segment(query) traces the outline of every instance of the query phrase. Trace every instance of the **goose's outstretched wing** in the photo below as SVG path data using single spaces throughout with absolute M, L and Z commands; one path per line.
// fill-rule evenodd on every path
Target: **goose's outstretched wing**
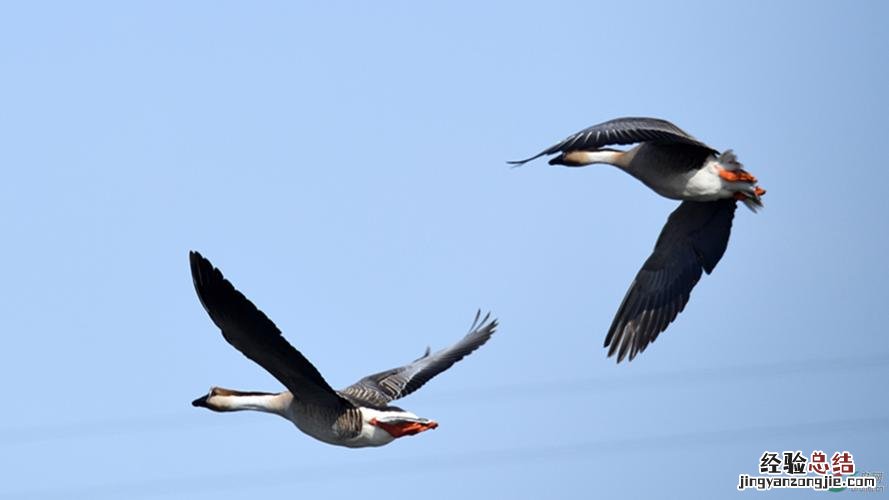
M 663 144 L 679 144 L 698 147 L 713 153 L 717 152 L 670 122 L 662 119 L 642 117 L 625 117 L 611 120 L 592 126 L 573 134 L 556 144 L 532 157 L 507 163 L 518 166 L 543 156 L 577 150 L 591 151 L 611 145 L 623 145 L 641 142 L 653 142 Z
M 617 353 L 618 363 L 628 355 L 630 360 L 645 349 L 671 323 L 687 304 L 691 291 L 699 280 L 703 271 L 710 274 L 726 250 L 737 201 L 731 199 L 709 202 L 684 201 L 669 217 L 658 239 L 653 252 L 636 276 L 620 306 L 606 337 L 604 346 L 608 348 L 608 357 Z
M 414 392 L 431 379 L 468 355 L 487 342 L 497 327 L 497 319 L 490 319 L 490 312 L 482 318 L 479 310 L 468 334 L 454 345 L 431 354 L 428 348 L 424 355 L 410 364 L 368 376 L 341 391 L 346 397 L 362 404 L 378 407 L 384 407 L 390 402 Z
M 189 255 L 193 282 L 200 301 L 212 320 L 220 329 L 226 341 L 247 357 L 261 366 L 291 391 L 295 398 L 308 404 L 331 406 L 347 404 L 328 384 L 314 366 L 296 349 L 286 341 L 274 323 L 230 283 L 217 268 L 197 252 L 193 251 Z

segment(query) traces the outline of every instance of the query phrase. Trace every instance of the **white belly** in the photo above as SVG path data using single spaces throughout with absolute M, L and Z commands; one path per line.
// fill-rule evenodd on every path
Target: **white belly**
M 639 179 L 659 194 L 670 199 L 697 201 L 710 201 L 733 197 L 733 193 L 743 188 L 742 183 L 728 182 L 720 177 L 715 162 L 708 162 L 703 168 L 677 175 L 667 176 L 661 176 L 651 179 Z
M 344 446 L 355 448 L 364 447 L 374 447 L 386 445 L 395 439 L 393 436 L 381 428 L 365 422 L 359 435 L 340 444 Z
M 316 414 L 306 412 L 301 408 L 292 406 L 286 417 L 290 420 L 304 433 L 320 441 L 330 444 L 353 448 L 382 446 L 392 442 L 395 438 L 381 427 L 369 423 L 371 419 L 385 420 L 392 417 L 411 418 L 419 418 L 412 413 L 403 411 L 390 411 L 361 408 L 362 422 L 361 430 L 356 436 L 349 438 L 344 438 L 333 428 L 333 422 L 326 419 L 319 419 Z
M 393 436 L 379 426 L 371 425 L 370 420 L 375 419 L 384 421 L 388 418 L 396 417 L 405 418 L 419 418 L 414 413 L 403 411 L 394 411 L 378 410 L 362 407 L 361 409 L 363 424 L 361 434 L 341 444 L 350 447 L 366 447 L 381 446 L 389 443 L 395 439 Z
M 724 185 L 725 181 L 718 175 L 716 168 L 713 163 L 708 163 L 705 167 L 699 170 L 691 172 L 687 176 L 683 176 L 684 185 L 681 185 L 681 191 L 680 198 L 685 200 L 704 201 L 712 201 L 717 199 L 731 197 L 731 192 L 725 189 Z

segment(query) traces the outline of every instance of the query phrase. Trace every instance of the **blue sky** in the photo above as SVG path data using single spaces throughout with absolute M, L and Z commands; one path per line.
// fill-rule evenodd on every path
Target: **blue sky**
M 4 345 L 0 357 L 5 403 L 0 422 L 0 498 L 242 498 L 261 494 L 332 498 L 403 496 L 446 498 L 734 497 L 739 473 L 755 473 L 765 450 L 850 450 L 860 469 L 889 472 L 886 323 L 889 177 L 880 152 L 888 131 L 886 2 L 668 3 L 609 2 L 383 4 L 202 2 L 11 2 L 0 5 L 0 138 Z M 528 156 L 584 126 L 631 114 L 666 118 L 718 149 L 732 148 L 768 191 L 763 213 L 738 210 L 728 251 L 712 276 L 701 279 L 684 314 L 648 350 L 627 366 L 606 358 L 601 344 L 614 312 L 675 202 L 661 198 L 613 167 L 554 168 L 542 161 L 513 170 L 504 161 Z M 216 415 L 188 405 L 211 385 L 251 390 L 279 390 L 277 381 L 226 344 L 197 302 L 190 280 L 187 251 L 200 250 L 268 315 L 337 388 L 463 336 L 477 308 L 494 311 L 502 326 L 489 344 L 399 404 L 440 424 L 439 429 L 377 449 L 348 450 L 312 441 L 284 420 L 261 414 Z M 810 492 L 771 491 L 769 497 L 800 497 Z

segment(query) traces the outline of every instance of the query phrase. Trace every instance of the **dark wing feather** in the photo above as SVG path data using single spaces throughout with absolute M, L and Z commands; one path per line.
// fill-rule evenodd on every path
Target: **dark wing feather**
M 306 403 L 331 406 L 345 403 L 329 385 L 314 366 L 282 336 L 280 331 L 272 321 L 229 282 L 217 268 L 197 252 L 192 251 L 189 256 L 193 282 L 200 301 L 212 320 L 221 330 L 225 340 L 248 358 L 260 365 L 290 390 L 295 398 Z
M 636 276 L 620 306 L 607 335 L 604 346 L 608 348 L 608 357 L 616 353 L 618 363 L 628 355 L 630 360 L 645 349 L 671 323 L 687 304 L 691 291 L 701 277 L 702 270 L 710 274 L 726 250 L 736 206 L 735 199 L 726 199 L 710 202 L 684 201 L 670 216 L 660 234 L 653 252 Z
M 341 391 L 343 395 L 360 404 L 384 408 L 390 402 L 414 392 L 431 379 L 468 355 L 487 342 L 497 327 L 497 319 L 490 319 L 490 312 L 482 318 L 479 310 L 467 335 L 454 345 L 431 354 L 428 348 L 423 356 L 407 365 L 368 376 Z
M 642 142 L 652 142 L 666 144 L 680 144 L 699 147 L 710 152 L 717 152 L 668 121 L 660 119 L 643 117 L 627 117 L 610 120 L 587 128 L 568 137 L 556 144 L 532 157 L 521 160 L 507 162 L 514 165 L 521 165 L 542 156 L 577 150 L 591 151 L 611 145 L 624 145 Z
M 647 142 L 639 147 L 632 162 L 633 167 L 648 170 L 657 175 L 666 177 L 701 169 L 708 157 L 713 154 L 712 151 L 694 146 L 674 143 L 666 144 Z

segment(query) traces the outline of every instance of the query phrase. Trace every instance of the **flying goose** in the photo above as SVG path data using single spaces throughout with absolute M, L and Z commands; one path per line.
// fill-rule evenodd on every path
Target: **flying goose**
M 193 401 L 191 405 L 219 412 L 253 410 L 277 414 L 291 421 L 304 433 L 326 443 L 354 448 L 385 445 L 397 438 L 416 434 L 438 427 L 437 423 L 391 405 L 392 401 L 407 396 L 487 342 L 495 330 L 498 321 L 478 312 L 468 334 L 452 346 L 434 353 L 428 348 L 423 356 L 407 365 L 371 375 L 340 391 L 332 389 L 317 370 L 300 352 L 287 342 L 273 322 L 240 292 L 205 258 L 193 250 L 189 255 L 192 277 L 199 300 L 228 343 L 269 372 L 289 390 L 280 393 L 248 392 L 212 387 L 208 394 Z
M 628 173 L 662 196 L 683 201 L 670 215 L 658 238 L 653 251 L 633 280 L 613 320 L 604 342 L 609 357 L 617 353 L 617 363 L 629 356 L 630 361 L 658 337 L 684 308 L 703 271 L 710 275 L 726 250 L 737 201 L 741 201 L 754 212 L 762 206 L 761 197 L 766 191 L 756 185 L 757 179 L 744 170 L 731 149 L 721 153 L 701 142 L 668 121 L 654 118 L 635 117 L 614 119 L 582 130 L 530 158 L 509 163 L 518 166 L 542 156 L 558 154 L 548 164 L 579 167 L 597 163 L 614 165 Z M 612 145 L 636 145 L 624 151 L 605 147 Z

